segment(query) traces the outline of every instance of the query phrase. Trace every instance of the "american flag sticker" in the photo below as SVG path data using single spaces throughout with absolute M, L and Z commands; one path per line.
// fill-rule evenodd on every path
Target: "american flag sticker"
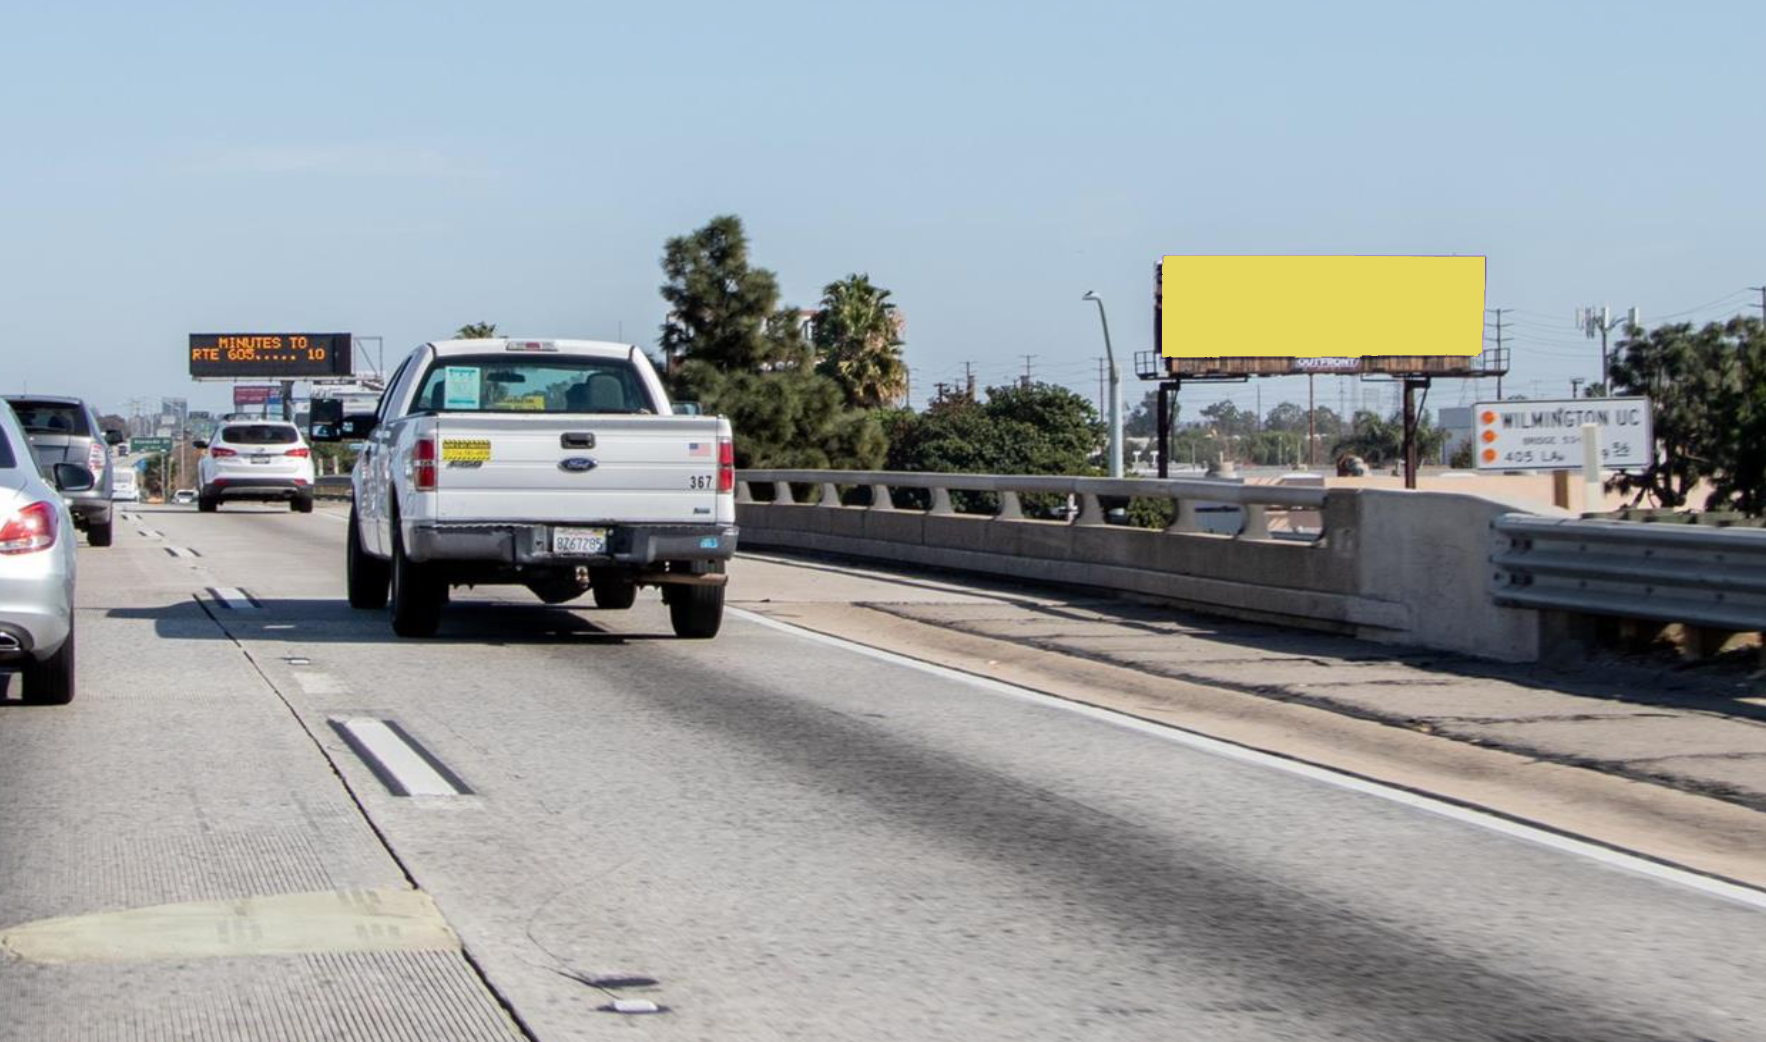
M 688 453 L 690 457 L 709 457 L 711 454 L 711 448 L 710 443 L 696 442 L 690 442 L 688 445 Z

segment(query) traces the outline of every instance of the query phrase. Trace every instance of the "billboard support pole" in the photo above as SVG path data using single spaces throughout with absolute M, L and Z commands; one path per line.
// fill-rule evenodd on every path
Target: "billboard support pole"
M 1171 426 L 1170 407 L 1171 396 L 1181 388 L 1181 381 L 1161 381 L 1157 389 L 1157 474 L 1160 479 L 1169 478 Z
M 1417 475 L 1419 464 L 1419 447 L 1417 441 L 1419 421 L 1415 392 L 1419 388 L 1425 390 L 1430 386 L 1430 379 L 1406 377 L 1403 381 L 1403 436 L 1402 451 L 1404 462 L 1404 488 L 1414 490 L 1417 486 Z

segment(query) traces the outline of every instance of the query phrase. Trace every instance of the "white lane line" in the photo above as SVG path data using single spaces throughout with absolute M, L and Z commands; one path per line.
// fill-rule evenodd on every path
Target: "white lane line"
M 329 719 L 330 724 L 395 796 L 450 796 L 470 795 L 472 791 L 438 760 L 393 722 L 374 718 L 334 718 Z
M 227 609 L 235 611 L 256 611 L 261 609 L 261 604 L 243 589 L 227 587 L 209 587 L 208 592 L 214 601 Z
M 179 558 L 188 558 L 201 557 L 200 553 L 192 549 L 183 547 L 168 546 L 164 548 L 169 555 Z
M 1161 724 L 916 659 L 803 628 L 731 606 L 726 611 L 745 620 L 812 641 L 1041 706 L 1057 708 L 1236 761 L 1262 766 L 1355 792 L 1366 794 L 1609 866 L 1766 911 L 1766 891 L 1506 817 L 1485 810 L 1210 737 L 1171 725 Z

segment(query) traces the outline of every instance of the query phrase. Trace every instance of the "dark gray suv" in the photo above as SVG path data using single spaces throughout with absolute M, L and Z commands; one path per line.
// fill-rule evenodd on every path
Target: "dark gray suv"
M 94 410 L 77 398 L 11 394 L 5 398 L 15 412 L 40 470 L 48 472 L 58 463 L 73 463 L 90 470 L 96 479 L 91 489 L 63 494 L 77 527 L 86 530 L 91 547 L 111 546 L 113 529 L 112 506 L 113 477 L 109 441 Z

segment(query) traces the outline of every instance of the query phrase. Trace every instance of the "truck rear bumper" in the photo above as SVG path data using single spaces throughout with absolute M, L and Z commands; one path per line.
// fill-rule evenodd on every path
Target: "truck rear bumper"
M 647 565 L 665 561 L 726 560 L 735 554 L 738 535 L 737 526 L 722 524 L 585 524 L 566 527 L 605 529 L 607 552 L 597 555 L 552 553 L 552 525 L 547 523 L 416 523 L 407 525 L 405 545 L 412 560 L 423 562 L 446 561 L 476 562 L 542 566 L 570 565 Z

